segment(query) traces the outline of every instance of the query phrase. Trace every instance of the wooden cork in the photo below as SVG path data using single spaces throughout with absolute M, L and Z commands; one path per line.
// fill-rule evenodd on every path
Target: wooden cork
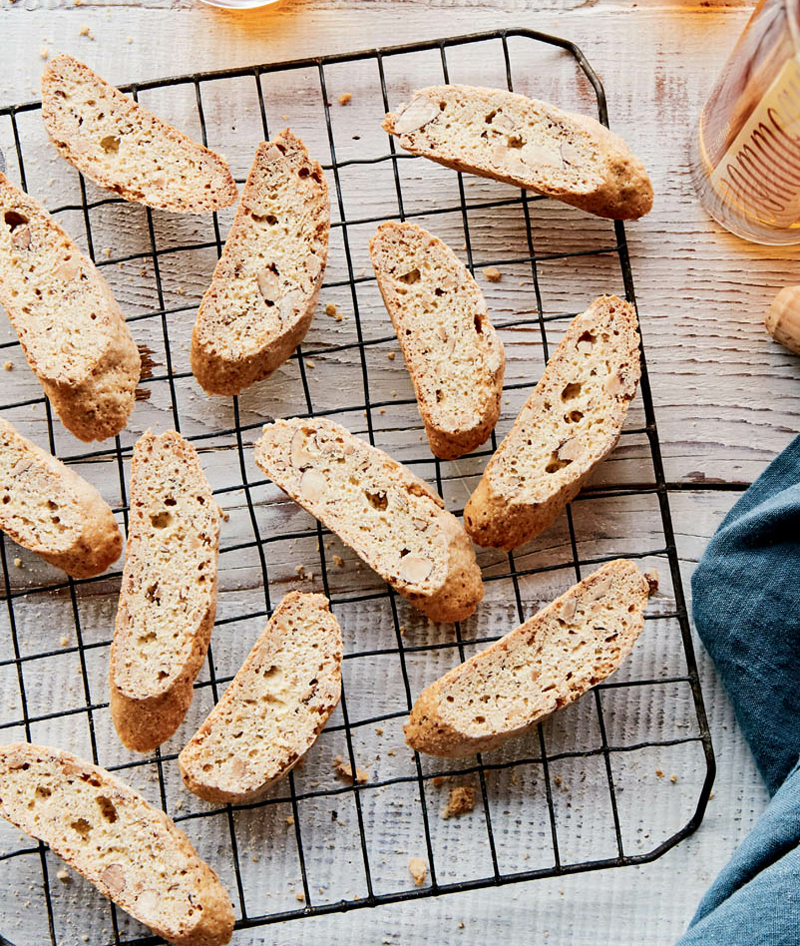
M 790 286 L 781 290 L 774 299 L 766 316 L 766 327 L 775 340 L 794 352 L 800 354 L 800 286 Z

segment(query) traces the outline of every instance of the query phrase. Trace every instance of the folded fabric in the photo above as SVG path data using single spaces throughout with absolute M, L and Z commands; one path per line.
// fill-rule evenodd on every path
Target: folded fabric
M 800 786 L 800 765 L 793 771 L 775 795 L 768 809 L 719 875 L 702 900 L 686 934 L 680 940 L 678 946 L 795 946 L 800 943 Z
M 798 436 L 747 491 L 728 514 L 711 541 L 693 577 L 693 610 L 696 627 L 726 686 L 744 734 L 773 798 L 770 806 L 707 893 L 679 946 L 798 946 L 800 942 L 800 678 L 800 440 Z

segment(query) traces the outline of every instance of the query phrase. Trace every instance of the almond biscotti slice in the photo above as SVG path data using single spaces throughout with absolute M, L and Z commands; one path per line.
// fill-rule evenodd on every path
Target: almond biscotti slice
M 213 279 L 201 302 L 192 336 L 191 362 L 195 377 L 208 394 L 236 394 L 275 371 L 303 340 L 312 320 L 326 262 L 329 242 L 330 210 L 327 183 L 321 166 L 310 158 L 302 141 L 286 129 L 272 141 L 260 143 L 225 248 L 215 269 Z
M 205 658 L 216 614 L 218 541 L 220 529 L 220 514 L 194 448 L 173 430 L 157 436 L 147 431 L 134 446 L 130 492 L 130 524 L 116 626 L 110 654 L 110 707 L 115 727 L 125 747 L 142 752 L 154 749 L 173 734 L 182 721 L 193 697 L 193 682 Z
M 463 510 L 466 529 L 477 544 L 512 550 L 547 529 L 577 492 L 594 467 L 615 447 L 640 376 L 639 335 L 635 307 L 613 295 L 597 298 L 587 311 L 574 319 L 512 427 L 489 462 L 481 480 Z
M 381 225 L 370 243 L 371 257 L 381 294 L 395 328 L 413 383 L 432 452 L 442 459 L 459 458 L 487 440 L 499 416 L 505 360 L 503 346 L 488 318 L 485 301 L 477 283 L 448 246 L 427 231 L 413 224 L 388 222 Z
M 47 844 L 52 851 L 91 882 L 105 896 L 174 946 L 223 946 L 230 941 L 235 921 L 231 900 L 215 873 L 199 856 L 188 838 L 163 811 L 152 806 L 143 796 L 104 769 L 61 750 L 25 743 L 0 746 L 0 815 L 28 835 Z
M 415 703 L 405 730 L 407 744 L 420 752 L 443 757 L 460 757 L 492 749 L 521 734 L 551 713 L 571 703 L 615 671 L 630 652 L 643 627 L 648 596 L 656 587 L 657 579 L 642 574 L 633 562 L 621 559 L 608 563 L 572 588 L 533 617 L 426 688 Z
M 185 786 L 199 797 L 212 802 L 245 802 L 258 797 L 275 781 L 292 769 L 312 746 L 339 701 L 341 690 L 342 637 L 340 627 L 324 595 L 290 592 L 283 599 L 224 695 L 177 758 Z
M 28 361 L 64 425 L 82 441 L 103 440 L 123 430 L 133 409 L 141 365 L 140 356 L 120 309 L 103 277 L 40 204 L 12 184 L 0 173 L 0 303 L 7 312 Z
M 472 614 L 483 596 L 483 586 L 472 543 L 458 520 L 443 508 L 443 501 L 428 484 L 382 451 L 363 442 L 341 426 L 324 418 L 293 419 L 266 424 L 255 451 L 256 464 L 288 495 L 335 533 L 380 575 L 419 610 L 435 621 L 460 621 Z
M 604 217 L 616 219 L 636 219 L 651 211 L 653 189 L 643 165 L 622 139 L 590 116 L 565 112 L 547 103 L 499 89 L 450 85 L 429 87 L 416 92 L 410 103 L 387 115 L 383 123 L 384 130 L 398 137 L 401 147 L 454 169 L 488 177 L 540 193 Z
M 122 550 L 122 536 L 111 509 L 95 488 L 63 463 L 19 434 L 9 422 L 0 417 L 0 528 L 16 542 L 73 577 L 84 578 L 98 575 L 119 558 Z
M 224 159 L 168 124 L 105 81 L 80 61 L 64 53 L 48 62 L 42 77 L 42 115 L 47 132 L 61 155 L 89 179 L 129 201 L 137 201 L 154 208 L 183 213 L 209 213 L 234 204 L 237 196 L 236 184 Z

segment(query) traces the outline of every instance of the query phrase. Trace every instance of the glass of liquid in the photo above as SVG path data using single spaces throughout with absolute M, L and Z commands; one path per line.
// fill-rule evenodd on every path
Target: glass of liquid
M 201 0 L 208 5 L 226 9 L 238 10 L 259 8 L 269 6 L 280 2 L 280 0 Z
M 692 141 L 691 165 L 693 180 L 702 204 L 714 219 L 731 232 L 750 241 L 767 244 L 800 244 L 800 0 L 760 0 L 704 107 Z

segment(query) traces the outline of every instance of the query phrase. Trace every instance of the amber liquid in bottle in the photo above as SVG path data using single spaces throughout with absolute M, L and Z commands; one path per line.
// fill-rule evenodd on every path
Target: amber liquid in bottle
M 693 140 L 692 170 L 694 182 L 704 207 L 717 221 L 732 232 L 756 243 L 780 244 L 800 242 L 800 52 L 797 44 L 800 0 L 761 0 L 703 109 Z

